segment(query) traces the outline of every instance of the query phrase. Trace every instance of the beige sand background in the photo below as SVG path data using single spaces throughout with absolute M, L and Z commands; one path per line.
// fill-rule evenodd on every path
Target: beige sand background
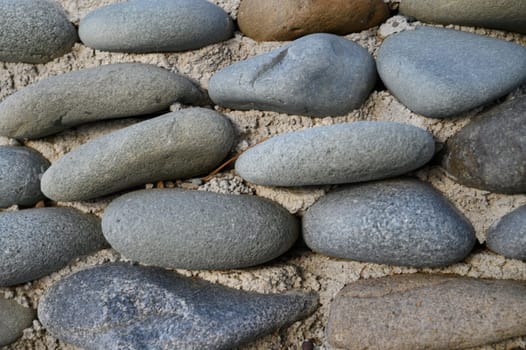
M 307 319 L 246 346 L 242 349 L 299 349 L 304 340 L 311 339 L 317 349 L 329 349 L 324 333 L 330 302 L 337 292 L 345 285 L 359 279 L 404 273 L 414 273 L 417 269 L 354 262 L 330 258 L 310 252 L 300 245 L 283 257 L 266 265 L 244 270 L 216 271 L 179 271 L 186 275 L 196 276 L 236 288 L 264 293 L 285 291 L 295 288 L 318 291 L 321 305 L 317 312 Z M 47 77 L 84 68 L 119 62 L 140 62 L 154 64 L 189 76 L 206 88 L 209 79 L 217 70 L 240 60 L 269 51 L 283 43 L 258 43 L 237 33 L 234 39 L 191 52 L 170 54 L 151 54 L 135 55 L 101 52 L 76 44 L 72 53 L 44 65 L 0 63 L 0 101 L 17 90 Z M 240 152 L 261 140 L 284 132 L 322 125 L 363 120 L 386 120 L 412 124 L 424 128 L 433 133 L 438 144 L 442 143 L 468 122 L 479 109 L 459 118 L 444 120 L 429 119 L 410 112 L 386 90 L 372 93 L 361 108 L 343 117 L 333 118 L 314 118 L 259 111 L 235 111 L 217 108 L 231 119 L 238 131 L 239 139 L 233 154 Z M 500 195 L 464 187 L 450 180 L 437 164 L 427 166 L 416 174 L 420 178 L 431 183 L 456 205 L 473 222 L 479 242 L 484 242 L 487 229 L 494 221 L 515 208 L 526 203 L 526 195 Z M 199 186 L 199 190 L 205 190 L 228 193 L 249 193 L 272 199 L 299 216 L 330 188 L 326 187 L 303 189 L 280 189 L 246 184 L 230 170 Z M 444 269 L 422 270 L 486 278 L 526 280 L 526 263 L 502 257 L 488 251 L 482 246 L 476 249 L 466 261 Z M 137 121 L 131 119 L 86 125 L 51 137 L 24 143 L 36 149 L 53 162 L 72 149 L 89 140 Z M 76 261 L 56 273 L 36 281 L 14 288 L 0 288 L 9 298 L 15 298 L 21 303 L 35 307 L 46 288 L 64 276 L 88 266 L 122 259 L 115 251 L 109 249 Z M 365 47 L 374 55 L 385 36 L 400 30 L 410 30 L 414 24 L 408 24 L 403 17 L 394 17 L 382 26 L 346 36 Z M 37 320 L 32 327 L 25 331 L 23 338 L 7 348 L 11 350 L 34 349 L 76 349 L 48 335 Z M 115 0 L 59 0 L 75 24 L 91 9 L 119 1 Z M 452 27 L 511 41 L 526 46 L 526 36 L 499 31 L 461 27 Z M 72 203 L 57 203 L 62 206 L 72 206 L 100 216 L 112 197 L 92 202 Z M 526 346 L 526 337 L 478 348 L 483 349 L 510 349 Z M 152 184 L 145 186 L 150 188 L 154 186 L 197 188 L 196 182 L 173 180 L 158 184 Z M 239 0 L 215 0 L 214 2 L 236 17 Z M 16 144 L 15 140 L 0 138 L 0 144 Z M 388 1 L 394 9 L 397 1 Z M 172 109 L 182 108 L 175 104 Z M 45 205 L 58 205 L 50 202 Z M 14 207 L 7 210 L 18 210 Z

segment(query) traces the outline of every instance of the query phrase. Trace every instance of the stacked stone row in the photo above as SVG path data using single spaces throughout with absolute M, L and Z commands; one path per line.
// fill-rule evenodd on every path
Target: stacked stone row
M 121 195 L 106 208 L 102 221 L 71 208 L 52 207 L 0 213 L 0 286 L 11 286 L 35 280 L 67 265 L 72 259 L 110 246 L 129 260 L 156 267 L 109 263 L 76 273 L 51 286 L 39 304 L 38 318 L 52 335 L 83 348 L 232 348 L 310 315 L 318 305 L 316 295 L 299 291 L 274 296 L 249 293 L 179 276 L 167 269 L 237 269 L 265 263 L 289 251 L 300 235 L 312 251 L 337 258 L 413 267 L 443 267 L 466 259 L 476 242 L 472 225 L 444 196 L 423 181 L 403 176 L 424 166 L 436 155 L 434 136 L 422 128 L 391 122 L 360 121 L 291 132 L 267 140 L 240 155 L 234 167 L 243 179 L 253 184 L 286 187 L 321 185 L 344 185 L 326 195 L 307 210 L 301 222 L 273 201 L 253 196 L 238 196 L 177 189 L 140 190 Z M 382 0 L 370 3 L 369 22 L 359 26 L 350 14 L 348 24 L 314 21 L 310 15 L 293 17 L 288 31 L 261 15 L 278 6 L 285 12 L 286 2 L 243 0 L 237 18 L 242 32 L 258 40 L 295 40 L 275 50 L 228 66 L 211 77 L 208 92 L 186 77 L 152 65 L 136 63 L 111 64 L 55 76 L 19 90 L 0 103 L 0 135 L 21 140 L 45 137 L 88 122 L 160 113 L 176 102 L 194 106 L 139 122 L 90 141 L 72 150 L 52 165 L 38 153 L 26 147 L 0 147 L 0 206 L 31 206 L 45 198 L 63 202 L 93 200 L 162 180 L 190 178 L 205 175 L 219 167 L 234 147 L 237 133 L 226 116 L 205 107 L 213 105 L 242 110 L 265 110 L 316 117 L 345 115 L 361 106 L 380 80 L 411 111 L 433 118 L 449 118 L 496 101 L 526 83 L 526 48 L 505 41 L 443 28 L 423 27 L 393 35 L 382 44 L 376 60 L 360 45 L 336 35 L 361 30 L 385 21 L 389 12 Z M 327 329 L 330 344 L 345 348 L 405 349 L 444 345 L 453 348 L 474 346 L 524 334 L 525 285 L 521 282 L 476 280 L 456 277 L 419 274 L 359 282 L 343 289 L 334 301 Z M 186 51 L 231 38 L 235 27 L 224 10 L 204 0 L 139 0 L 98 8 L 81 21 L 78 34 L 83 44 L 98 50 L 134 53 Z M 447 172 L 461 184 L 498 193 L 524 193 L 526 189 L 526 95 L 520 95 L 483 112 L 449 141 L 441 160 Z M 42 63 L 67 53 L 77 40 L 77 32 L 57 6 L 43 0 L 1 0 L 0 8 L 6 15 L 2 26 L 0 61 Z M 489 230 L 487 247 L 510 258 L 526 259 L 526 207 L 522 207 L 504 217 Z M 405 14 L 433 22 L 479 25 L 525 32 L 526 7 L 517 2 L 515 11 L 503 10 L 497 21 L 478 17 L 462 23 L 437 10 L 430 19 L 422 1 L 405 1 L 401 9 Z M 458 331 L 459 321 L 480 312 L 496 323 L 517 314 L 517 323 L 482 334 Z M 14 340 L 34 315 L 10 301 L 0 300 L 0 311 L 13 314 L 12 330 L 0 335 L 0 346 Z M 423 330 L 421 337 L 400 339 L 401 328 Z M 448 307 L 450 298 L 465 298 L 465 309 Z M 377 316 L 397 314 L 382 324 Z M 414 304 L 424 301 L 430 305 L 420 310 Z M 497 300 L 485 310 L 476 307 Z M 355 12 L 342 5 L 339 13 Z M 28 23 L 39 30 L 27 32 Z M 396 303 L 396 311 L 384 305 Z M 376 318 L 363 317 L 372 311 Z

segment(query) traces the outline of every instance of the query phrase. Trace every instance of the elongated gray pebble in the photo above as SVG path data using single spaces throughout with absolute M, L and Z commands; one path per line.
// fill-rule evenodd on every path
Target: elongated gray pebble
M 349 183 L 367 181 L 400 175 L 420 167 L 429 161 L 434 153 L 434 143 L 432 135 L 422 129 L 410 125 L 391 122 L 366 121 L 319 127 L 288 133 L 274 137 L 244 152 L 236 162 L 236 171 L 246 180 L 260 185 L 281 186 L 295 186 Z
M 40 278 L 63 267 L 76 257 L 87 254 L 103 248 L 107 245 L 102 234 L 99 220 L 94 216 L 82 213 L 76 209 L 53 207 L 0 213 L 0 274 L 0 286 L 10 286 L 23 283 Z
M 78 40 L 76 29 L 68 20 L 64 12 L 57 3 L 46 0 L 0 0 L 0 48 L 0 61 L 12 62 L 45 63 L 70 52 L 74 44 Z
M 522 206 L 507 214 L 493 224 L 488 231 L 486 242 L 489 249 L 507 257 L 517 259 L 526 260 L 526 206 Z
M 18 91 L 0 103 L 0 135 L 16 138 L 37 138 L 56 133 L 77 125 L 105 119 L 143 115 L 165 110 L 176 101 L 186 104 L 202 105 L 207 103 L 208 99 L 205 93 L 196 85 L 185 77 L 153 65 L 134 63 L 104 65 L 63 74 L 48 78 Z
M 444 349 L 463 349 L 497 342 L 513 337 L 526 335 L 526 283 L 518 281 L 477 279 L 450 275 L 413 274 L 386 277 L 359 281 L 346 286 L 335 298 L 331 305 L 327 329 L 328 343 L 337 348 L 352 350 L 367 349 L 371 350 Z
M 0 293 L 0 347 L 8 345 L 14 342 L 23 335 L 23 330 L 31 326 L 36 316 L 35 310 L 23 306 L 14 300 L 5 299 L 2 293 Z
M 205 175 L 217 167 L 229 152 L 233 144 L 235 134 L 230 121 L 220 114 L 209 109 L 197 108 L 189 108 L 138 123 L 87 142 L 68 153 L 51 166 L 43 175 L 41 183 L 42 192 L 48 197 L 58 201 L 75 201 L 92 199 L 132 187 L 160 180 L 171 180 Z
M 79 36 L 85 45 L 98 50 L 139 53 L 154 52 L 183 51 L 196 49 L 231 38 L 234 32 L 234 26 L 230 17 L 223 9 L 205 0 L 134 0 L 102 7 L 93 11 L 81 20 L 79 27 Z
M 122 196 L 111 203 L 105 211 L 102 225 L 104 235 L 113 248 L 129 259 L 150 265 L 171 268 L 198 269 L 222 269 L 239 268 L 257 265 L 278 257 L 291 247 L 299 235 L 299 225 L 295 218 L 278 205 L 269 200 L 254 196 L 218 194 L 209 192 L 172 189 L 134 191 Z
M 0 207 L 7 207 L 14 205 L 30 206 L 43 199 L 43 195 L 40 190 L 40 179 L 45 170 L 49 167 L 50 163 L 37 152 L 27 147 L 20 147 L 0 146 Z
M 147 349 L 231 349 L 306 317 L 317 308 L 317 295 L 298 292 L 279 294 L 259 294 L 232 289 L 193 278 L 183 277 L 174 272 L 161 269 L 121 264 L 107 264 L 81 271 L 61 280 L 47 290 L 39 305 L 38 311 L 39 319 L 53 336 L 86 349 L 128 349 L 132 350 Z
M 236 63 L 221 70 L 212 77 L 209 84 L 209 94 L 213 101 L 219 105 L 234 109 L 256 109 L 311 116 L 344 115 L 361 106 L 375 85 L 377 78 L 374 59 L 363 47 L 351 41 L 332 34 L 312 34 L 296 40 L 291 43 L 267 53 Z
M 313 251 L 333 257 L 385 264 L 420 267 L 433 267 L 444 266 L 461 261 L 470 253 L 476 241 L 473 228 L 464 216 L 450 203 L 429 185 L 420 181 L 411 179 L 396 179 L 356 185 L 344 187 L 328 194 L 308 209 L 303 219 L 303 236 L 306 243 Z
M 405 105 L 411 110 L 427 117 L 440 118 L 454 116 L 493 101 L 505 95 L 526 82 L 526 48 L 510 42 L 480 35 L 443 28 L 417 27 L 416 30 L 402 32 L 386 39 L 378 51 L 377 64 L 379 74 L 386 87 Z

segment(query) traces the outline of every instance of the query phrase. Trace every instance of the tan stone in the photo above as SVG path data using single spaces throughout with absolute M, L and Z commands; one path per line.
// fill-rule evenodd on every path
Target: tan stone
M 239 8 L 238 23 L 241 30 L 244 34 L 258 41 L 281 41 L 292 40 L 311 33 L 324 32 L 342 35 L 360 31 L 380 24 L 389 16 L 389 10 L 383 0 L 242 0 Z
M 495 342 L 512 337 L 526 334 L 526 283 L 509 280 L 496 280 L 476 279 L 449 275 L 413 274 L 358 281 L 347 286 L 339 292 L 332 304 L 327 329 L 328 341 L 335 347 L 349 349 L 387 350 L 438 349 L 461 349 Z

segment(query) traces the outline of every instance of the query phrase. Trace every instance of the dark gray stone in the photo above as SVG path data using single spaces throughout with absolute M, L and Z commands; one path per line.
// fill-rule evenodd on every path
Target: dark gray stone
M 489 249 L 507 257 L 517 259 L 526 260 L 526 206 L 522 206 L 505 215 L 491 226 L 487 234 L 486 243 Z
M 383 43 L 378 52 L 377 65 L 380 76 L 387 88 L 405 105 L 413 111 L 428 117 L 441 118 L 453 116 L 490 102 L 505 95 L 517 87 L 526 82 L 526 48 L 510 42 L 465 32 L 441 28 L 419 27 L 415 30 L 407 31 L 391 36 Z
M 327 328 L 327 336 L 330 344 L 336 348 L 353 349 L 389 350 L 426 349 L 434 350 L 445 349 L 463 349 L 502 341 L 508 338 L 526 335 L 526 283 L 512 280 L 490 280 L 444 275 L 422 274 L 418 273 L 357 281 L 347 286 L 337 294 L 331 306 Z
M 223 9 L 205 0 L 133 0 L 127 2 L 114 4 L 96 9 L 81 20 L 79 27 L 79 36 L 84 44 L 95 49 L 109 51 L 141 53 L 155 52 L 183 51 L 196 49 L 232 38 L 234 31 L 234 26 L 230 17 Z
M 459 1 L 443 0 L 405 0 L 400 3 L 400 11 L 403 15 L 414 17 L 420 21 L 427 22 L 445 24 L 454 24 L 467 26 L 484 27 L 500 29 L 526 34 L 526 2 L 522 0 L 463 0 Z
M 306 244 L 314 251 L 330 256 L 367 262 L 418 267 L 436 267 L 449 265 L 461 261 L 471 252 L 476 240 L 472 226 L 462 214 L 440 194 L 426 183 L 411 179 L 396 179 L 345 187 L 330 193 L 321 199 L 308 209 L 303 219 L 303 233 Z
M 0 207 L 8 207 L 15 204 L 25 206 L 31 206 L 43 198 L 40 188 L 40 179 L 45 170 L 49 167 L 50 163 L 37 152 L 29 148 L 23 147 L 0 146 Z
M 230 349 L 306 317 L 317 308 L 317 297 L 311 293 L 292 292 L 281 294 L 259 294 L 232 289 L 193 278 L 183 277 L 174 272 L 161 269 L 121 264 L 107 264 L 78 272 L 60 281 L 48 289 L 46 294 L 41 300 L 38 311 L 39 319 L 50 333 L 60 339 L 86 349 L 138 350 L 143 349 Z
M 295 242 L 299 234 L 299 226 L 297 220 L 284 209 L 272 201 L 254 196 L 221 194 L 199 191 L 190 191 L 175 189 L 159 189 L 133 192 L 122 196 L 111 203 L 105 211 L 102 226 L 104 235 L 113 248 L 129 259 L 150 265 L 171 268 L 198 269 L 224 269 L 248 267 L 260 264 L 276 258 L 288 250 Z
M 295 186 L 348 183 L 375 180 L 400 175 L 420 167 L 429 161 L 434 153 L 434 141 L 432 135 L 424 130 L 411 125 L 389 122 L 364 121 L 317 127 L 300 131 L 287 133 L 270 139 L 244 152 L 236 162 L 236 170 L 246 180 L 260 185 L 281 186 Z
M 0 347 L 8 345 L 14 342 L 23 335 L 23 330 L 31 326 L 36 314 L 34 310 L 21 305 L 14 300 L 5 299 L 3 295 L 0 292 Z
M 12 62 L 45 63 L 70 52 L 74 44 L 78 39 L 75 27 L 70 23 L 61 7 L 52 1 L 44 0 L 0 0 L 0 61 Z
M 173 180 L 206 174 L 216 168 L 229 152 L 233 144 L 235 135 L 234 130 L 229 120 L 218 113 L 208 109 L 198 108 L 189 108 L 138 123 L 92 140 L 71 151 L 56 162 L 44 173 L 41 183 L 42 192 L 48 197 L 58 201 L 72 201 L 92 199 L 132 187 L 161 180 Z
M 102 234 L 99 221 L 95 216 L 84 214 L 74 208 L 63 208 L 53 207 L 0 213 L 0 274 L 0 286 L 9 286 L 23 283 L 40 278 L 63 267 L 76 257 L 94 252 L 105 247 L 106 243 Z
M 270 52 L 234 64 L 221 70 L 212 77 L 209 84 L 209 94 L 213 101 L 219 105 L 230 108 L 246 110 L 251 109 L 268 110 L 286 113 L 313 116 L 344 115 L 361 106 L 373 88 L 377 78 L 374 59 L 362 46 L 333 34 L 311 34 Z
M 466 186 L 473 187 L 489 191 L 503 193 L 526 193 L 526 94 L 497 106 L 478 116 L 469 124 L 448 140 L 447 145 L 447 151 L 444 158 L 443 164 L 448 173 L 458 182 Z
M 136 63 L 124 63 L 122 64 L 110 64 L 63 74 L 46 79 L 24 88 L 5 99 L 0 105 L 0 135 L 16 138 L 37 138 L 55 133 L 80 124 L 106 119 L 144 115 L 168 109 L 170 105 L 176 102 L 200 105 L 208 103 L 208 96 L 192 82 L 185 77 L 153 65 Z

